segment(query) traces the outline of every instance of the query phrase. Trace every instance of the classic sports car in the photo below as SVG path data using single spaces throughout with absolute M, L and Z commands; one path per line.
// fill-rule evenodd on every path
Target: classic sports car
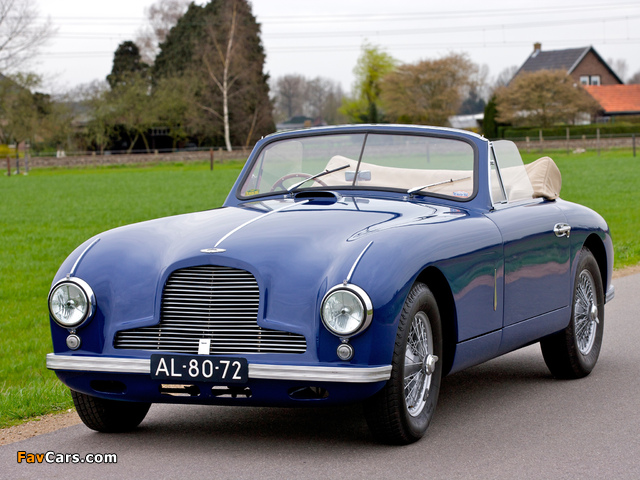
M 605 303 L 613 298 L 612 274 L 613 248 L 607 224 L 596 212 L 560 199 L 560 172 L 548 156 L 525 166 L 513 142 L 492 141 L 469 132 L 430 127 L 373 125 L 320 128 L 271 135 L 258 142 L 222 208 L 144 222 L 104 232 L 78 247 L 60 267 L 48 297 L 54 352 L 47 356 L 47 364 L 70 389 L 78 412 L 87 427 L 104 432 L 130 431 L 143 420 L 152 402 L 229 405 L 315 406 L 361 401 L 373 436 L 386 443 L 405 444 L 421 439 L 433 417 L 443 376 L 539 341 L 545 361 L 554 377 L 579 378 L 589 374 L 596 364 L 602 341 Z

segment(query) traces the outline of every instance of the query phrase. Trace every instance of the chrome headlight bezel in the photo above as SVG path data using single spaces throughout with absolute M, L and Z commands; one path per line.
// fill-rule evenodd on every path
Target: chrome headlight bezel
M 55 284 L 51 289 L 48 298 L 48 307 L 51 318 L 60 326 L 69 330 L 74 330 L 83 325 L 92 318 L 95 312 L 96 302 L 94 293 L 90 286 L 84 281 L 76 277 L 66 277 Z M 70 288 L 74 289 L 74 291 L 79 292 L 84 300 L 84 306 L 82 309 L 82 315 L 75 320 L 69 322 L 60 317 L 56 313 L 56 308 L 52 307 L 52 302 L 56 301 L 56 293 L 60 292 L 62 295 L 66 285 L 67 289 L 66 295 L 68 298 Z
M 373 315 L 373 309 L 371 300 L 365 291 L 361 288 L 352 284 L 340 284 L 331 288 L 325 295 L 321 303 L 320 314 L 324 326 L 333 334 L 341 338 L 349 338 L 359 334 L 368 328 L 372 321 Z M 357 326 L 346 330 L 338 330 L 329 320 L 325 318 L 325 306 L 330 298 L 334 297 L 337 292 L 343 292 L 348 294 L 352 298 L 360 304 L 363 314 L 362 319 Z

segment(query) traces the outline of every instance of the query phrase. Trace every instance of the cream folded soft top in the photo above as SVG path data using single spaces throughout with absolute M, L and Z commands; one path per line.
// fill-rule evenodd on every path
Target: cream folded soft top
M 525 166 L 526 170 L 533 188 L 533 198 L 542 198 L 553 200 L 559 197 L 562 183 L 561 174 L 555 162 L 549 157 L 543 157 Z
M 409 188 L 461 177 L 462 182 L 433 186 L 430 191 L 448 195 L 454 195 L 460 191 L 468 196 L 473 191 L 472 172 L 468 171 L 407 169 L 374 165 L 362 162 L 360 170 L 370 170 L 372 179 L 370 185 L 375 186 L 383 186 L 399 188 Z M 502 176 L 508 196 L 511 201 L 529 198 L 544 198 L 551 200 L 558 198 L 561 190 L 561 174 L 554 161 L 549 157 L 543 157 L 523 167 L 508 167 L 502 170 Z M 349 165 L 351 169 L 355 169 L 358 161 L 337 155 L 329 161 L 326 169 L 333 169 L 345 164 Z M 350 185 L 353 181 L 346 181 L 344 172 L 340 171 L 327 175 L 323 180 L 333 185 Z

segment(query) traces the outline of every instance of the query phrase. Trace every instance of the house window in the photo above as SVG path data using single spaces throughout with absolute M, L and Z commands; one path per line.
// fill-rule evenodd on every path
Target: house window
M 582 75 L 584 76 L 580 76 L 580 83 L 583 85 L 601 85 L 600 75 Z

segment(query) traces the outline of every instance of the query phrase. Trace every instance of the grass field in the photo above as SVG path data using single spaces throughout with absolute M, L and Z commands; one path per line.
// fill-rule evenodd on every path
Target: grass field
M 640 157 L 633 157 L 630 149 L 602 151 L 600 157 L 594 152 L 578 154 L 568 154 L 564 152 L 547 152 L 543 154 L 554 158 L 561 172 L 563 181 L 561 195 L 563 199 L 575 202 L 589 207 L 601 214 L 607 221 L 610 227 L 615 249 L 615 267 L 619 268 L 640 263 L 640 190 Z M 526 163 L 537 159 L 541 154 L 523 154 Z
M 72 406 L 70 395 L 53 373 L 45 368 L 44 356 L 52 350 L 46 301 L 52 278 L 66 256 L 86 239 L 106 229 L 157 217 L 212 208 L 221 205 L 242 166 L 241 161 L 217 165 L 212 173 L 206 163 L 186 166 L 166 165 L 140 168 L 124 167 L 92 169 L 52 169 L 32 170 L 28 176 L 0 176 L 0 247 L 2 254 L 0 275 L 0 428 L 17 422 L 21 419 Z
M 51 281 L 60 264 L 71 251 L 86 239 L 104 230 L 125 224 L 168 215 L 208 209 L 218 206 L 223 202 L 242 165 L 240 161 L 218 165 L 212 173 L 205 162 L 187 165 L 169 164 L 146 167 L 125 167 L 82 169 L 35 169 L 27 176 L 0 176 L 0 246 L 2 253 L 0 275 L 0 427 L 17 423 L 26 418 L 70 407 L 72 403 L 68 391 L 45 366 L 45 355 L 52 350 L 46 301 Z M 634 158 L 629 151 L 610 151 L 598 156 L 590 153 L 577 155 L 552 154 L 563 174 L 562 198 L 590 206 L 606 218 L 612 230 L 616 251 L 616 267 L 640 263 L 640 241 L 637 234 L 640 228 L 640 158 Z M 525 161 L 534 160 L 539 155 L 527 155 Z

